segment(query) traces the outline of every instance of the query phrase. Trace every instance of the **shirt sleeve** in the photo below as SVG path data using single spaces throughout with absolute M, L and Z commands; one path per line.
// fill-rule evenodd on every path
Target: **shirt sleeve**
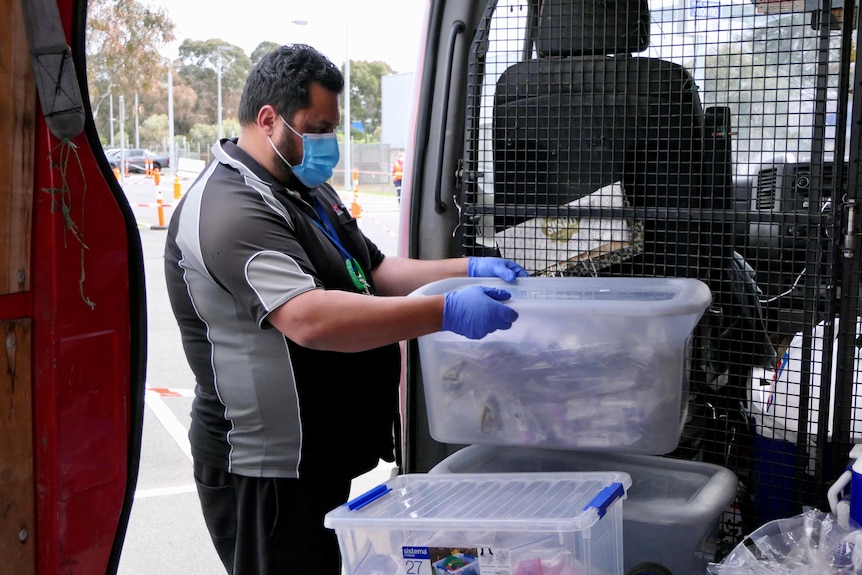
M 269 325 L 264 321 L 270 312 L 299 294 L 323 286 L 307 253 L 293 231 L 290 215 L 270 202 L 262 201 L 255 190 L 238 187 L 234 190 L 226 190 L 203 197 L 199 233 L 203 263 L 216 282 L 233 295 L 238 313 L 247 314 L 263 327 Z

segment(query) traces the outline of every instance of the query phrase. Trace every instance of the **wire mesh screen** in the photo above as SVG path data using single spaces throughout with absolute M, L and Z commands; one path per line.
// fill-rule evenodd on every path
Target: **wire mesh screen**
M 862 431 L 862 413 L 855 413 L 856 299 L 841 301 L 839 221 L 847 199 L 850 89 L 852 85 L 853 33 L 842 21 L 842 10 L 796 2 L 596 0 L 491 0 L 471 45 L 465 147 L 461 180 L 461 237 L 464 254 L 495 253 L 517 260 L 534 276 L 660 276 L 700 278 L 712 289 L 713 303 L 694 333 L 687 421 L 679 447 L 671 456 L 720 464 L 734 470 L 740 481 L 735 504 L 722 516 L 720 545 L 712 553 L 718 559 L 762 522 L 799 513 L 806 504 L 825 508 L 826 489 L 845 463 L 849 446 Z M 839 326 L 846 323 L 845 348 L 839 355 Z M 845 294 L 860 278 L 845 278 Z

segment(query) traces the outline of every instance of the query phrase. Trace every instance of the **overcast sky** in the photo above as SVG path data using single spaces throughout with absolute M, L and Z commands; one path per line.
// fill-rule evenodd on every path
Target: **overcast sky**
M 175 23 L 177 42 L 164 50 L 166 56 L 176 57 L 178 45 L 185 39 L 204 40 L 218 38 L 243 48 L 249 55 L 262 40 L 280 43 L 304 42 L 316 47 L 340 67 L 345 55 L 345 39 L 349 38 L 350 60 L 385 61 L 398 73 L 415 72 L 421 32 L 428 0 L 211 0 L 205 2 L 170 0 L 147 0 L 146 4 L 163 7 Z M 303 25 L 294 24 L 295 20 L 307 23 Z

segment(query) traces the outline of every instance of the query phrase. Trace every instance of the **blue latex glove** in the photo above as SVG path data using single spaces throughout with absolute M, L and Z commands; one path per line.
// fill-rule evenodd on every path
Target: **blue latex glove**
M 473 286 L 444 294 L 443 331 L 450 331 L 465 336 L 470 339 L 480 339 L 493 331 L 509 329 L 518 316 L 517 311 L 499 302 L 511 299 L 511 294 L 504 290 L 482 286 Z
M 528 276 L 527 271 L 521 266 L 515 262 L 507 259 L 492 257 L 470 257 L 468 261 L 468 277 L 497 277 L 509 282 L 514 281 L 516 277 L 524 277 Z

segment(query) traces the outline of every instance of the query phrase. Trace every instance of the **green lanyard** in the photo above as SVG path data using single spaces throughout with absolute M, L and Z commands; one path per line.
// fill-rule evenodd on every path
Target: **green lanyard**
M 344 258 L 346 268 L 356 288 L 365 294 L 370 295 L 369 285 L 365 275 L 358 261 L 347 252 L 340 240 L 327 215 L 316 196 L 314 199 L 314 208 L 321 221 L 314 219 L 313 221 L 318 227 L 333 243 L 341 253 Z

